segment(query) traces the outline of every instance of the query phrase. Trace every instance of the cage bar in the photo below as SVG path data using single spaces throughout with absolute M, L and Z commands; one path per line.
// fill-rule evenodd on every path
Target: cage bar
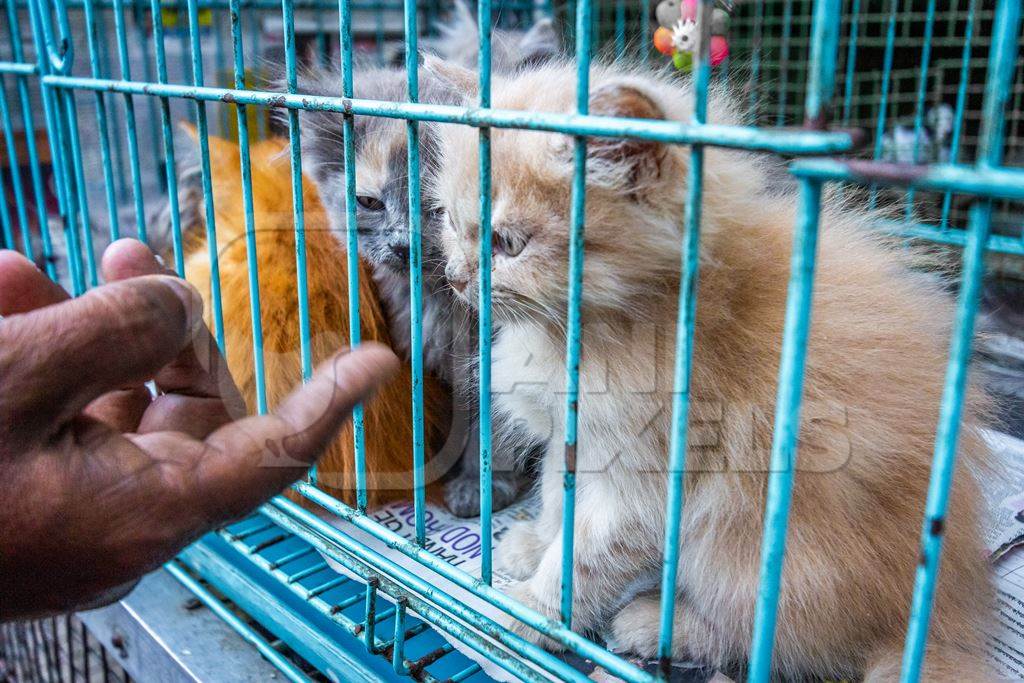
M 375 578 L 371 578 L 366 584 L 365 595 L 365 615 L 363 636 L 365 645 L 368 651 L 374 652 L 375 648 L 375 629 L 376 623 L 377 589 L 380 581 Z
M 686 467 L 690 394 L 698 281 L 703 177 L 704 147 L 695 144 L 690 150 L 690 162 L 684 218 L 684 231 L 677 319 L 672 418 L 669 448 L 664 546 L 662 567 L 658 659 L 658 674 L 662 680 L 669 680 L 671 673 L 672 649 L 680 548 L 680 535 L 685 494 L 683 484 Z M 710 48 L 712 0 L 702 0 L 699 9 L 699 42 L 694 65 L 695 75 L 693 123 L 700 126 L 706 122 L 711 67 Z
M 68 255 L 72 294 L 76 296 L 85 291 L 85 280 L 82 271 L 81 252 L 78 237 L 76 206 L 68 180 L 62 114 L 58 104 L 57 93 L 43 85 L 41 95 L 52 160 L 54 167 L 55 187 Z M 46 0 L 32 0 L 29 4 L 33 41 L 40 75 L 50 74 L 52 69 L 63 66 L 63 60 L 57 55 Z
M 480 214 L 479 237 L 478 347 L 479 399 L 478 403 L 481 543 L 481 580 L 489 585 L 492 580 L 492 539 L 493 533 L 492 510 L 492 425 L 491 402 L 491 355 L 492 333 L 491 298 L 492 216 L 491 163 L 491 128 L 482 126 L 479 131 L 479 208 Z M 478 0 L 479 54 L 478 58 L 479 80 L 479 105 L 482 110 L 491 107 L 491 0 Z
M 974 25 L 976 9 L 976 0 L 969 0 L 966 22 L 963 38 L 963 49 L 954 119 L 949 162 L 954 165 L 958 162 L 961 149 L 965 109 L 970 76 L 970 68 L 972 44 L 974 36 Z M 944 232 L 948 230 L 952 196 L 952 192 L 946 192 L 943 197 L 943 202 L 940 223 L 940 227 Z
M 914 126 L 914 142 L 913 161 L 916 165 L 921 162 L 920 153 L 921 138 L 923 133 L 925 100 L 927 93 L 928 77 L 934 31 L 936 0 L 929 0 L 926 13 L 924 40 L 920 57 L 921 61 L 915 107 Z M 909 188 L 906 194 L 905 203 L 905 218 L 908 222 L 913 219 L 914 211 L 914 188 Z
M 257 412 L 262 415 L 267 412 L 265 365 L 263 349 L 263 336 L 254 212 L 252 190 L 252 180 L 248 120 L 246 106 L 242 103 L 235 103 L 236 112 L 244 218 L 253 351 Z M 245 90 L 245 72 L 239 0 L 231 0 L 230 8 L 232 43 L 234 61 L 233 66 L 234 87 L 238 90 Z
M 902 660 L 901 683 L 910 683 L 920 679 L 942 548 L 943 532 L 950 488 L 955 467 L 956 454 L 975 324 L 984 267 L 985 248 L 990 229 L 992 206 L 991 200 L 983 200 L 972 206 L 967 246 L 963 253 L 963 272 L 955 325 L 950 348 L 924 521 L 921 536 L 921 560 L 917 566 L 909 626 Z M 1018 0 L 1000 0 L 997 6 L 983 108 L 984 114 L 978 152 L 978 166 L 984 168 L 1000 165 L 1003 153 L 1004 113 L 1013 77 L 1020 29 L 1021 9 Z
M 163 566 L 170 574 L 187 588 L 208 608 L 224 621 L 246 641 L 252 645 L 290 681 L 294 683 L 308 683 L 312 680 L 307 676 L 291 661 L 274 648 L 267 640 L 233 612 L 204 586 L 185 571 L 174 561 Z M 86 674 L 86 681 L 90 680 Z
M 0 226 L 4 241 L 3 249 L 17 249 L 17 245 L 13 234 L 11 216 L 10 216 L 5 184 L 3 183 L 2 176 L 0 176 L 0 205 Z
M 310 338 L 310 325 L 306 252 L 306 236 L 304 215 L 299 110 L 289 109 L 287 113 L 293 208 L 294 234 L 296 259 L 296 292 L 299 317 L 300 349 L 300 362 L 303 381 L 308 381 L 312 375 L 313 365 Z M 294 10 L 292 0 L 282 0 L 283 37 L 285 50 L 286 90 L 293 95 L 297 90 L 297 68 L 294 19 Z
M 109 138 L 108 123 L 105 95 L 97 91 L 94 95 L 94 102 L 98 127 L 98 133 L 108 217 L 110 222 L 109 229 L 111 242 L 120 238 L 120 230 L 111 154 Z M 99 38 L 94 7 L 90 0 L 86 0 L 83 4 L 85 17 L 87 42 L 90 61 L 90 69 L 92 77 L 97 78 L 101 77 Z
M 895 44 L 898 0 L 890 0 L 888 20 L 887 22 L 885 51 L 883 61 L 883 68 L 874 138 L 873 158 L 878 161 L 882 156 L 883 142 L 890 92 L 890 85 Z M 877 202 L 877 189 L 872 186 L 869 203 L 869 208 L 874 209 Z
M 168 205 L 170 209 L 171 231 L 175 269 L 179 276 L 184 277 L 184 252 L 181 227 L 177 180 L 177 173 L 171 116 L 170 101 L 169 97 L 161 97 L 159 101 L 160 105 L 160 120 L 163 145 Z M 158 0 L 151 0 L 151 11 L 153 26 L 153 37 L 158 83 L 164 84 L 169 83 L 164 36 L 163 15 Z
M 762 546 L 761 575 L 748 676 L 750 683 L 769 681 L 784 554 L 785 536 L 795 468 L 803 371 L 809 326 L 821 190 L 821 182 L 806 178 L 801 185 L 801 201 L 792 258 L 791 275 L 787 301 L 782 356 L 771 458 L 771 469 Z
M 478 597 L 594 662 L 616 675 L 637 681 L 635 667 L 587 639 L 512 599 L 503 592 L 484 584 L 475 577 L 443 560 L 412 541 L 399 535 L 314 487 L 300 482 L 294 486 L 304 497 L 363 531 L 373 534 L 390 548 L 398 551 Z M 330 543 L 346 549 L 350 543 L 350 537 L 329 525 L 318 523 L 316 533 Z M 274 506 L 279 508 L 278 503 L 289 511 L 297 507 L 275 499 Z M 302 529 L 293 525 L 288 528 L 298 535 L 302 535 Z M 283 518 L 268 511 L 267 515 L 280 522 Z M 304 513 L 300 518 L 311 521 L 316 518 Z M 435 595 L 447 596 L 444 592 L 433 589 Z
M 0 119 L 2 123 L 7 150 L 12 188 L 14 195 L 15 205 L 22 242 L 22 248 L 25 255 L 30 260 L 34 259 L 30 230 L 20 170 L 17 161 L 17 151 L 11 115 L 8 103 L 6 83 L 5 79 L 0 76 Z M 2 188 L 3 196 L 3 230 L 7 248 L 15 249 L 17 247 L 7 205 L 7 195 L 6 190 Z
M 853 97 L 854 79 L 859 33 L 859 24 L 861 4 L 861 0 L 852 0 L 852 5 L 850 11 L 850 29 L 846 58 L 845 84 L 842 121 L 844 126 L 848 125 L 850 121 Z
M 219 350 L 226 358 L 226 350 L 220 272 L 219 253 L 216 229 L 216 216 L 212 185 L 212 176 L 209 146 L 209 127 L 205 101 L 194 100 L 196 128 L 200 155 L 200 169 L 205 217 L 207 249 L 210 272 L 210 295 L 213 318 L 213 330 Z M 197 0 L 188 0 L 186 9 L 188 18 L 193 83 L 198 86 L 204 85 L 203 63 Z
M 849 151 L 854 145 L 848 132 L 822 132 L 755 128 L 751 126 L 706 123 L 700 126 L 665 120 L 619 118 L 574 114 L 492 109 L 484 111 L 457 106 L 287 94 L 219 88 L 153 84 L 141 82 L 103 80 L 48 74 L 42 78 L 43 83 L 58 88 L 124 92 L 155 97 L 164 96 L 213 101 L 347 113 L 357 115 L 491 127 L 556 132 L 574 136 L 599 137 L 618 137 L 649 140 L 672 144 L 696 144 L 775 153 L 793 156 L 835 154 Z
M 395 672 L 400 675 L 404 675 L 408 673 L 404 660 L 405 629 L 407 602 L 403 597 L 397 601 L 397 611 L 395 616 L 393 648 L 392 651 L 392 662 Z
M 145 244 L 148 242 L 142 186 L 137 127 L 133 96 L 125 91 L 123 98 L 129 161 L 131 171 L 132 187 L 136 224 L 136 237 Z M 113 0 L 113 11 L 121 80 L 130 81 L 132 77 L 128 52 L 123 0 Z M 212 191 L 206 194 L 204 189 L 204 196 L 211 197 Z
M 354 120 L 351 112 L 344 112 L 343 125 L 343 158 L 345 173 L 346 251 L 350 344 L 352 348 L 358 347 L 361 342 L 359 291 L 359 267 L 356 198 L 356 181 L 358 170 L 356 164 L 354 141 Z M 367 507 L 364 408 L 360 402 L 352 410 L 354 449 L 354 464 L 356 483 L 356 503 L 358 511 L 365 512 Z M 353 74 L 351 20 L 351 0 L 339 0 L 339 21 L 342 75 L 342 95 L 346 98 L 353 97 Z
M 423 384 L 422 331 L 422 252 L 419 130 L 417 120 L 408 120 L 406 126 L 408 177 L 410 295 L 410 324 L 411 328 L 410 347 L 412 379 L 412 419 L 413 433 L 412 454 L 416 540 L 422 546 L 425 541 L 425 504 Z M 412 103 L 418 103 L 418 80 L 417 11 L 415 0 L 404 0 L 405 66 L 407 78 L 407 100 Z
M 771 664 L 785 550 L 786 534 L 796 463 L 804 368 L 810 323 L 821 195 L 821 182 L 815 179 L 802 179 L 788 288 L 774 423 L 761 558 L 760 576 L 748 675 L 750 683 L 769 681 L 771 674 Z M 808 124 L 818 126 L 824 121 L 834 86 L 839 29 L 839 0 L 816 0 L 813 28 L 811 62 L 805 108 Z
M 25 141 L 34 199 L 36 204 L 37 217 L 46 272 L 51 279 L 56 279 L 56 271 L 45 203 L 39 156 L 34 135 L 28 133 L 33 132 L 35 128 L 30 102 L 26 74 L 15 74 L 18 95 L 21 105 L 22 130 L 26 131 Z M 8 32 L 13 58 L 17 63 L 23 63 L 25 58 L 21 42 L 20 31 L 14 0 L 5 0 L 5 7 L 7 15 Z M 37 65 L 21 64 L 30 68 L 33 75 L 38 73 Z M 12 160 L 16 158 L 16 152 L 9 150 Z M 31 257 L 31 252 L 26 252 L 27 256 Z
M 568 303 L 566 365 L 566 402 L 564 446 L 563 501 L 561 540 L 562 558 L 560 609 L 562 622 L 567 629 L 571 627 L 573 592 L 574 538 L 577 445 L 577 430 L 579 395 L 579 376 L 582 335 L 580 311 L 583 281 L 583 255 L 585 220 L 587 141 L 585 136 L 577 133 L 574 138 L 574 161 L 570 221 Z M 579 0 L 576 9 L 576 113 L 585 116 L 589 111 L 590 50 L 593 26 L 591 3 L 587 0 Z
M 782 23 L 782 34 L 778 72 L 776 125 L 781 126 L 785 124 L 785 111 L 788 93 L 790 49 L 793 23 L 793 0 L 784 0 Z
M 344 565 L 350 556 L 366 563 L 467 624 L 475 630 L 499 642 L 513 652 L 564 680 L 584 682 L 588 679 L 584 674 L 542 649 L 513 634 L 414 573 L 407 570 L 341 531 L 331 526 L 287 499 L 279 497 L 263 508 L 263 513 Z M 579 645 L 572 648 L 614 674 L 630 681 L 647 682 L 652 678 L 640 669 L 604 649 L 561 627 L 555 627 L 537 614 L 534 622 L 551 637 L 560 631 L 568 634 Z M 460 640 L 470 645 L 469 632 L 464 625 L 459 624 L 454 631 Z M 481 588 L 498 595 L 504 595 L 488 587 Z M 414 606 L 416 613 L 425 613 L 420 606 Z M 499 664 L 504 660 L 494 659 Z

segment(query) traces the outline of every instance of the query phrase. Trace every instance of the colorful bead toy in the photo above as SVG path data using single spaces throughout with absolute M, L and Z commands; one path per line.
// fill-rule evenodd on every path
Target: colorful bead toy
M 659 52 L 672 58 L 674 66 L 680 71 L 691 71 L 693 63 L 693 54 L 696 49 L 698 33 L 697 20 L 698 0 L 661 0 L 656 9 L 656 18 L 659 25 L 654 34 L 653 40 L 655 49 Z M 717 66 L 728 58 L 729 52 L 727 37 L 731 13 L 733 8 L 732 0 L 716 0 L 712 15 L 710 53 L 711 66 Z

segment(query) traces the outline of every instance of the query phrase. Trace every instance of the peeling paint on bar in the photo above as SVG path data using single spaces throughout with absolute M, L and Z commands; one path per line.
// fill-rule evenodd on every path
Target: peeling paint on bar
M 679 144 L 700 144 L 790 155 L 822 155 L 846 152 L 853 148 L 850 134 L 837 132 L 827 133 L 811 131 L 782 131 L 764 130 L 752 127 L 711 124 L 696 125 L 677 122 L 605 117 L 601 116 L 462 107 L 445 105 L 418 104 L 304 95 L 293 95 L 236 89 L 151 84 L 143 82 L 50 75 L 42 78 L 44 84 L 59 88 L 108 91 L 160 97 L 173 97 L 265 106 L 273 106 L 412 120 L 557 132 L 572 135 L 640 139 Z
M 825 159 L 805 159 L 793 163 L 789 169 L 797 177 L 867 184 L 911 186 L 921 189 L 944 191 L 952 191 L 984 197 L 1024 200 L 1024 169 L 999 167 L 979 168 L 949 164 L 942 164 L 926 166 L 857 160 Z

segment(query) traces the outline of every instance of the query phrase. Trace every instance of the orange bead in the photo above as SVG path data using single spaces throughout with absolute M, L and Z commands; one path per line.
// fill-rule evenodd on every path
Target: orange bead
M 653 36 L 653 43 L 656 50 L 664 55 L 671 56 L 674 49 L 672 43 L 672 31 L 664 27 L 659 27 L 655 32 Z

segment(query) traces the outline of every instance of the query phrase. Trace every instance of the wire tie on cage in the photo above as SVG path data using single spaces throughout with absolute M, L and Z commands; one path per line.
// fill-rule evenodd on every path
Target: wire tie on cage
M 415 678 L 419 676 L 427 666 L 434 663 L 446 655 L 452 652 L 454 648 L 450 643 L 446 643 L 430 651 L 414 661 L 407 662 L 406 667 L 410 676 Z
M 848 159 L 841 162 L 848 170 L 859 178 L 871 182 L 902 184 L 911 184 L 927 174 L 928 170 L 927 166 L 907 163 L 886 162 L 858 159 Z

